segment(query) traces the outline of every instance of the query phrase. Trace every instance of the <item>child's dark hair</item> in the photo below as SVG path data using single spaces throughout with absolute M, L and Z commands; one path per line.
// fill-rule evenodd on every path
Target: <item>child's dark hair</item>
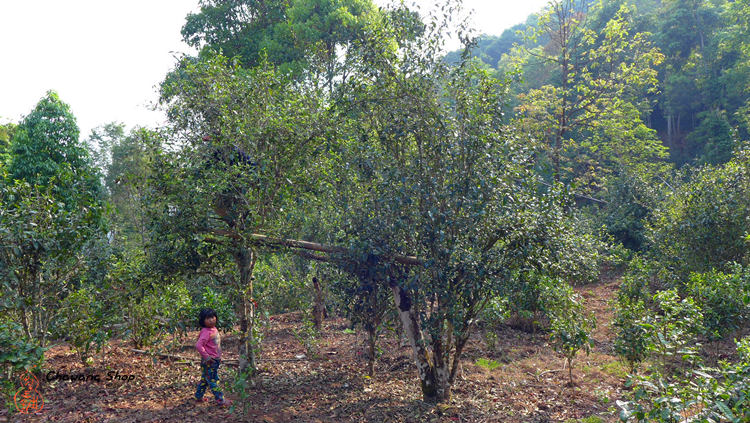
M 209 308 L 205 308 L 200 311 L 198 322 L 200 327 L 205 327 L 205 319 L 211 317 L 216 317 L 217 319 L 217 325 L 218 323 L 218 318 L 216 313 L 214 309 Z

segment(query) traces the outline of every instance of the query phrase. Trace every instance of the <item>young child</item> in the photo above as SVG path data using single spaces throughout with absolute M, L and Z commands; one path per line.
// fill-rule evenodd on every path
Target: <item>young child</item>
M 199 323 L 201 329 L 196 347 L 201 356 L 201 365 L 202 373 L 201 380 L 197 387 L 195 397 L 198 402 L 203 402 L 208 400 L 203 397 L 207 388 L 210 388 L 219 406 L 225 406 L 230 404 L 229 400 L 224 399 L 223 394 L 219 389 L 217 384 L 218 380 L 218 370 L 221 360 L 220 334 L 216 328 L 217 320 L 217 314 L 213 309 L 207 308 L 202 310 L 199 315 Z

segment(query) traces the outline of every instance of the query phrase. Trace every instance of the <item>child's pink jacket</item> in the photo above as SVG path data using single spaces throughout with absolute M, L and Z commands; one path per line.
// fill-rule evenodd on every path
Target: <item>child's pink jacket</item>
M 205 328 L 205 327 L 200 330 L 199 338 L 196 344 L 196 348 L 203 359 L 213 358 L 220 359 L 221 355 L 220 340 L 219 334 L 217 328 Z

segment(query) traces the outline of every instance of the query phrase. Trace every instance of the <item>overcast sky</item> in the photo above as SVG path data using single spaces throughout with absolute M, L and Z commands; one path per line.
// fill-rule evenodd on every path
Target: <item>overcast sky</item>
M 92 128 L 113 121 L 123 122 L 129 127 L 137 125 L 156 126 L 164 119 L 161 112 L 148 110 L 157 97 L 155 87 L 174 64 L 174 52 L 192 52 L 181 40 L 180 31 L 187 13 L 197 10 L 198 0 L 133 0 L 123 1 L 101 0 L 0 0 L 0 50 L 3 60 L 0 64 L 0 123 L 17 122 L 30 111 L 47 90 L 56 90 L 63 101 L 69 104 L 81 128 L 81 137 L 87 137 Z M 540 10 L 548 0 L 464 0 L 464 9 L 475 11 L 472 20 L 477 32 L 498 35 L 504 30 L 525 20 L 527 16 Z M 416 0 L 426 8 L 435 1 Z M 387 4 L 388 0 L 375 0 L 379 4 Z

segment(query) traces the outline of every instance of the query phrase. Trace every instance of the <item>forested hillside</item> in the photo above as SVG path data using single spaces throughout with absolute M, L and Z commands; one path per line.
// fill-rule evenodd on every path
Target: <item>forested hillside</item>
M 186 17 L 181 36 L 198 53 L 179 56 L 157 89 L 168 123 L 152 129 L 106 122 L 83 137 L 69 105 L 52 89 L 20 121 L 0 126 L 0 312 L 0 421 L 273 421 L 748 422 L 750 415 L 750 0 L 556 0 L 503 35 L 464 39 L 461 51 L 445 54 L 444 42 L 468 31 L 453 0 L 425 17 L 402 3 L 382 8 L 367 0 L 201 0 L 200 9 Z
M 747 18 L 742 1 L 723 1 L 639 0 L 635 1 L 601 1 L 577 2 L 569 12 L 576 25 L 592 31 L 600 37 L 594 40 L 574 39 L 578 46 L 571 45 L 571 66 L 586 66 L 585 51 L 597 49 L 606 40 L 600 36 L 606 25 L 620 10 L 622 5 L 628 5 L 627 23 L 636 32 L 645 33 L 664 56 L 664 61 L 658 68 L 657 85 L 658 91 L 649 96 L 650 108 L 644 111 L 642 118 L 657 134 L 669 151 L 670 161 L 677 165 L 706 163 L 717 164 L 727 162 L 738 139 L 748 138 L 746 87 L 750 81 L 747 66 Z M 548 62 L 538 60 L 535 50 L 550 49 L 560 28 L 550 28 L 547 22 L 539 22 L 541 13 L 528 16 L 527 21 L 504 31 L 500 36 L 486 35 L 479 36 L 471 54 L 494 69 L 504 72 L 520 61 L 524 62 L 521 72 L 523 84 L 518 86 L 518 94 L 547 85 L 561 87 L 561 72 Z M 457 59 L 459 52 L 447 55 L 448 61 Z

